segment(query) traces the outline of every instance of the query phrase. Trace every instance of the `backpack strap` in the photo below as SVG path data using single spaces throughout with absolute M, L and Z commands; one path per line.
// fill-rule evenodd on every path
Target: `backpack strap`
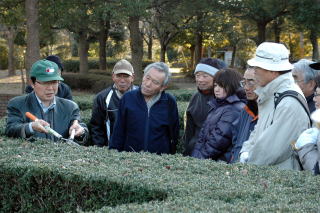
M 292 97 L 296 99 L 302 106 L 307 114 L 311 125 L 312 123 L 312 121 L 310 117 L 310 112 L 306 101 L 304 97 L 299 93 L 293 90 L 289 90 L 281 93 L 275 93 L 274 96 L 275 96 L 274 103 L 274 110 L 276 110 L 277 106 L 283 98 L 288 97 Z M 272 124 L 273 122 L 273 118 L 271 123 Z
M 106 125 L 107 135 L 108 141 L 110 141 L 110 133 L 111 135 L 110 128 L 110 121 L 108 117 L 108 107 L 113 93 L 113 89 L 111 89 L 107 96 L 105 101 L 106 105 L 106 117 L 107 117 L 106 121 Z

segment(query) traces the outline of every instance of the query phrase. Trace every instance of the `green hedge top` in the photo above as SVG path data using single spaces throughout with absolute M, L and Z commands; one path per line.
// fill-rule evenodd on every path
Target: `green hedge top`
M 157 155 L 146 153 L 132 153 L 111 151 L 107 149 L 94 147 L 74 147 L 63 144 L 57 144 L 40 141 L 36 143 L 30 143 L 19 140 L 14 141 L 3 137 L 0 143 L 0 198 L 1 202 L 0 211 L 35 211 L 39 212 L 58 211 L 95 210 L 99 212 L 239 212 L 285 212 L 298 211 L 315 212 L 319 211 L 320 189 L 320 178 L 307 172 L 282 171 L 272 167 L 261 167 L 240 164 L 228 165 L 210 160 L 199 160 L 179 155 Z

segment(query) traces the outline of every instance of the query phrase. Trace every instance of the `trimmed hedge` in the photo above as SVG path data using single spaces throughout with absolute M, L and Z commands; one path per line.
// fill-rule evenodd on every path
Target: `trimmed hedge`
M 34 143 L 17 140 L 2 138 L 0 145 L 0 212 L 65 212 L 69 211 L 74 212 L 90 211 L 101 212 L 293 212 L 318 212 L 320 208 L 319 204 L 320 196 L 320 176 L 313 176 L 308 172 L 283 171 L 272 167 L 260 167 L 252 165 L 237 164 L 229 165 L 209 160 L 200 160 L 179 155 L 158 155 L 147 153 L 132 153 L 111 151 L 107 149 L 94 147 L 77 147 L 40 140 Z
M 78 73 L 79 71 L 80 64 L 79 59 L 71 59 L 69 60 L 65 60 L 63 61 L 64 69 L 67 73 L 68 72 Z M 89 70 L 93 70 L 91 69 L 98 70 L 99 68 L 99 59 L 94 59 L 90 58 L 88 61 L 88 66 Z M 107 69 L 112 70 L 117 61 L 121 60 L 114 59 L 107 59 Z M 149 60 L 146 60 L 142 61 L 142 67 L 143 69 L 149 64 L 154 62 Z M 106 73 L 107 75 L 107 72 Z
M 72 89 L 78 89 L 88 91 L 90 91 L 94 93 L 98 93 L 99 92 L 113 83 L 111 76 L 106 75 L 92 74 L 88 74 L 68 73 L 63 73 L 64 82 L 69 85 Z

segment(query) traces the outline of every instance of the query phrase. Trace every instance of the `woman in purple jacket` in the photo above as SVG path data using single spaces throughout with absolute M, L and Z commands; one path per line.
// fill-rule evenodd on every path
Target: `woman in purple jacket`
M 207 159 L 220 160 L 228 162 L 231 156 L 232 134 L 232 126 L 235 125 L 238 120 L 240 111 L 245 105 L 245 94 L 243 90 L 240 86 L 240 82 L 242 78 L 241 74 L 235 70 L 231 69 L 224 69 L 216 73 L 214 83 L 214 94 L 215 98 L 209 101 L 211 108 L 204 124 L 199 134 L 198 140 L 193 150 L 192 155 L 193 157 L 201 159 Z

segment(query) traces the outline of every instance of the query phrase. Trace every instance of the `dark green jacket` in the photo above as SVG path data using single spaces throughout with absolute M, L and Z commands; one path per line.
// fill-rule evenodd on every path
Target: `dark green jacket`
M 80 116 L 79 109 L 78 105 L 74 102 L 66 99 L 60 98 L 56 96 L 56 103 L 55 107 L 51 109 L 46 113 L 44 113 L 36 97 L 34 92 L 26 95 L 20 96 L 15 97 L 10 100 L 7 106 L 7 121 L 6 128 L 5 132 L 7 136 L 12 137 L 32 138 L 34 137 L 45 138 L 50 139 L 55 141 L 58 139 L 53 136 L 49 134 L 42 133 L 35 131 L 31 133 L 28 126 L 31 120 L 25 116 L 25 112 L 29 112 L 36 116 L 38 119 L 42 119 L 48 122 L 51 128 L 55 130 L 65 138 L 69 138 L 69 129 L 71 125 L 74 120 L 80 120 Z M 80 123 L 81 126 L 85 128 L 85 134 L 83 140 L 87 140 L 88 130 L 84 123 Z M 82 141 L 83 143 L 86 141 Z

